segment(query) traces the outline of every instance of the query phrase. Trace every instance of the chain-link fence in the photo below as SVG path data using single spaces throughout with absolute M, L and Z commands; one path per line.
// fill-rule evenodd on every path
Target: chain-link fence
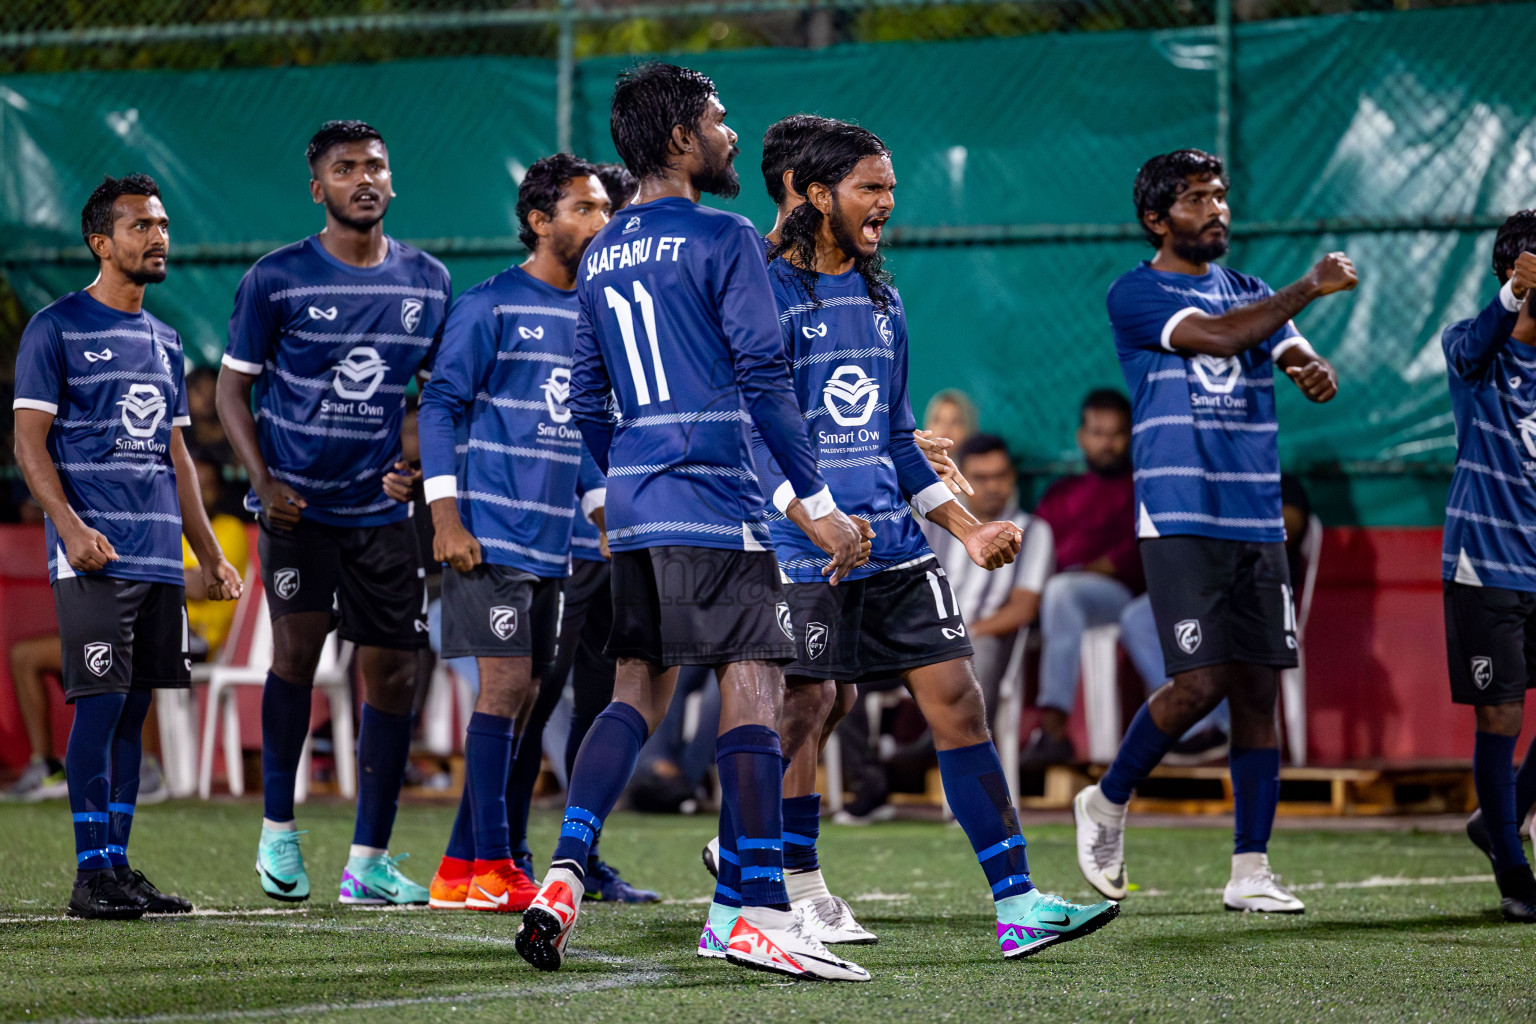
M 82 282 L 90 263 L 71 226 L 84 195 L 103 171 L 148 170 L 163 182 L 177 227 L 176 275 L 151 296 L 204 362 L 217 356 L 235 281 L 261 252 L 314 229 L 296 153 L 315 124 L 330 116 L 367 116 L 389 137 L 402 197 L 390 211 L 391 231 L 445 257 L 461 290 L 516 256 L 511 209 L 520 168 L 556 147 L 611 160 L 606 104 L 614 73 L 638 54 L 676 54 L 715 77 L 742 138 L 743 197 L 732 206 L 766 224 L 772 213 L 752 184 L 762 129 L 782 115 L 803 110 L 860 120 L 891 144 L 903 186 L 889 244 L 913 327 L 913 397 L 957 385 L 977 397 L 985 425 L 1010 437 L 1028 466 L 1044 473 L 1071 458 L 1076 399 L 1091 386 L 1120 382 L 1102 303 L 1108 283 L 1146 254 L 1129 205 L 1130 180 L 1147 155 L 1189 145 L 1223 153 L 1233 174 L 1234 265 L 1282 285 L 1327 249 L 1346 248 L 1363 271 L 1360 290 L 1303 313 L 1299 326 L 1339 365 L 1345 388 L 1338 402 L 1314 409 L 1282 389 L 1282 454 L 1288 465 L 1308 471 L 1336 522 L 1438 522 L 1453 440 L 1437 332 L 1492 296 L 1487 261 L 1492 229 L 1512 210 L 1536 204 L 1536 91 L 1525 84 L 1536 43 L 1536 4 L 1366 0 L 1019 0 L 994 4 L 937 0 L 723 0 L 713 3 L 600 0 L 9 0 L 0 10 L 0 259 L 20 304 L 0 303 L 0 333 L 15 337 L 22 315 Z

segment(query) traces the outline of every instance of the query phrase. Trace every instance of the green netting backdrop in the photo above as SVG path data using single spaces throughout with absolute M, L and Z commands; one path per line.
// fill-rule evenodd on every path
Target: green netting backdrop
M 1334 404 L 1315 408 L 1281 387 L 1282 453 L 1286 465 L 1308 473 L 1329 521 L 1405 525 L 1438 523 L 1454 443 L 1438 342 L 1440 328 L 1492 298 L 1489 224 L 1536 201 L 1536 92 L 1528 72 L 1536 47 L 1536 11 L 1527 5 L 1265 21 L 1236 27 L 1232 70 L 1233 264 L 1282 286 L 1328 249 L 1345 248 L 1362 272 L 1357 292 L 1321 302 L 1297 318 L 1302 331 L 1339 366 L 1344 390 Z M 1072 458 L 1077 401 L 1089 387 L 1121 383 L 1103 307 L 1107 285 L 1149 252 L 1138 240 L 1104 236 L 1131 221 L 1130 180 L 1147 155 L 1182 146 L 1216 146 L 1216 29 L 1198 28 L 1144 32 L 1099 32 L 946 42 L 853 44 L 821 50 L 742 50 L 693 55 L 687 61 L 715 77 L 742 140 L 743 195 L 731 205 L 766 227 L 772 215 L 757 172 L 761 132 L 774 119 L 801 110 L 860 120 L 893 147 L 900 184 L 895 223 L 908 228 L 1060 225 L 1029 239 L 961 245 L 898 244 L 889 259 L 910 314 L 915 405 L 941 387 L 960 386 L 977 400 L 985 427 L 1007 435 L 1027 465 Z M 398 194 L 389 217 L 390 233 L 439 248 L 461 291 L 513 259 L 515 186 L 523 167 L 555 147 L 555 64 L 536 58 L 460 57 L 360 65 L 188 72 L 94 72 L 0 76 L 0 233 L 3 249 L 78 244 L 78 207 L 101 172 L 148 171 L 161 181 L 183 258 L 149 305 L 181 331 L 199 362 L 217 359 L 236 282 L 262 243 L 280 244 L 317 229 L 322 220 L 309 199 L 301 147 L 319 121 L 338 115 L 372 120 L 390 141 Z M 621 58 L 590 58 L 576 66 L 574 149 L 593 158 L 612 159 L 606 103 Z M 4 269 L 30 309 L 88 281 L 89 266 L 9 258 Z M 1327 219 L 1332 232 L 1296 222 Z

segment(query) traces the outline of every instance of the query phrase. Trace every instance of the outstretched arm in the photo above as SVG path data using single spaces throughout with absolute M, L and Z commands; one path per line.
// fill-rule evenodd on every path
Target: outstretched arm
M 1163 344 L 1173 350 L 1225 357 L 1236 355 L 1264 342 L 1315 299 L 1335 292 L 1353 289 L 1359 283 L 1353 264 L 1343 252 L 1332 252 L 1318 260 L 1306 275 L 1265 299 L 1214 316 L 1190 306 L 1171 318 L 1163 329 Z

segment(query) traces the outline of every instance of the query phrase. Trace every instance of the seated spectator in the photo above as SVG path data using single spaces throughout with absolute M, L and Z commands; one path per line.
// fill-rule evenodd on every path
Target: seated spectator
M 925 409 L 923 421 L 923 430 L 934 436 L 951 439 L 957 447 L 978 430 L 978 415 L 975 405 L 964 392 L 953 388 L 938 391 L 929 401 Z
M 1135 595 L 1145 589 L 1136 533 L 1134 491 L 1130 461 L 1131 409 L 1128 399 L 1114 389 L 1093 390 L 1082 403 L 1076 439 L 1089 471 L 1053 482 L 1037 506 L 1036 515 L 1052 526 L 1059 572 L 1044 585 L 1040 614 L 1042 649 L 1038 703 L 1042 713 L 1040 725 L 1032 734 L 1021 756 L 1021 765 L 1035 768 L 1076 759 L 1065 729 L 1079 684 L 1081 639 L 1087 628 L 1115 623 Z
M 68 797 L 68 788 L 62 762 L 57 755 L 50 728 L 48 708 L 47 676 L 58 678 L 62 670 L 62 650 L 59 634 L 52 633 L 20 641 L 13 645 L 9 653 L 11 676 L 24 729 L 31 751 L 30 760 L 22 774 L 4 794 L 5 800 L 29 802 Z
M 183 535 L 182 540 L 189 642 L 200 649 L 194 653 L 194 660 L 211 660 L 218 652 L 229 632 L 237 606 L 237 602 L 208 600 L 204 578 L 188 541 Z M 249 568 L 248 536 L 245 523 L 237 517 L 215 510 L 223 486 L 222 467 L 205 448 L 192 453 L 200 495 L 221 548 L 229 562 L 243 576 Z
M 1017 476 L 1006 442 L 994 434 L 973 434 L 953 451 L 961 472 L 969 481 L 974 493 L 961 499 L 981 522 L 1008 520 L 1017 524 L 1024 535 L 1020 553 L 1010 565 L 991 572 L 972 562 L 962 543 L 947 531 L 924 522 L 924 534 L 947 575 L 973 645 L 975 671 L 983 689 L 990 727 L 996 713 L 998 692 L 1019 630 L 1037 621 L 1042 592 L 1056 561 L 1051 527 L 1043 519 L 1019 511 L 1017 496 Z

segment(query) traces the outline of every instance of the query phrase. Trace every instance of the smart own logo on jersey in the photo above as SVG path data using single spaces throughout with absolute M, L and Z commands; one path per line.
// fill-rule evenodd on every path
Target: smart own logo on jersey
M 336 365 L 333 389 L 338 396 L 351 400 L 366 400 L 371 398 L 383 381 L 389 367 L 376 349 L 370 346 L 359 346 L 354 348 Z
M 402 300 L 400 316 L 402 325 L 407 333 L 414 333 L 420 324 L 424 305 L 423 300 L 415 298 L 407 298 Z
M 150 384 L 134 384 L 119 402 L 123 426 L 132 437 L 146 438 L 153 437 L 166 414 L 166 402 L 159 388 Z
M 1228 394 L 1233 392 L 1241 378 L 1241 365 L 1236 356 L 1222 357 L 1200 354 L 1192 360 L 1193 369 L 1201 385 L 1206 391 L 1216 394 Z
M 113 660 L 112 645 L 104 642 L 86 643 L 83 650 L 85 665 L 95 676 L 100 677 L 110 670 Z
M 874 378 L 867 376 L 860 366 L 850 364 L 838 367 L 825 384 L 823 394 L 824 405 L 836 423 L 842 426 L 862 426 L 870 420 L 879 398 L 879 384 Z
M 497 638 L 504 641 L 513 636 L 517 629 L 517 609 L 512 606 L 494 606 L 489 609 L 489 621 L 490 629 Z
M 547 409 L 551 420 L 557 424 L 563 424 L 571 420 L 571 413 L 566 405 L 570 390 L 571 369 L 563 367 L 556 367 L 551 372 L 550 377 L 540 386 L 544 392 Z

